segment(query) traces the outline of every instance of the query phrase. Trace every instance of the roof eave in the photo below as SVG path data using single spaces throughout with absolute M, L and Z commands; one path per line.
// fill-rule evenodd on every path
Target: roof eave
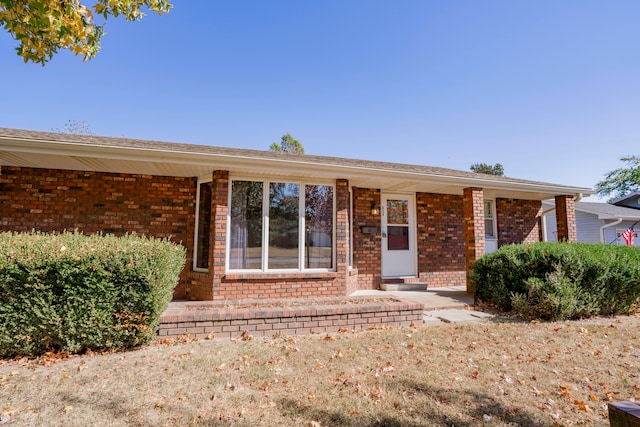
M 474 187 L 489 188 L 499 191 L 515 191 L 529 193 L 542 193 L 551 195 L 564 194 L 570 195 L 579 194 L 586 196 L 593 194 L 592 190 L 587 188 L 521 181 L 513 182 L 481 177 L 467 177 L 399 170 L 394 170 L 348 165 L 341 165 L 319 162 L 317 155 L 313 162 L 305 160 L 304 156 L 278 157 L 263 158 L 248 156 L 201 152 L 114 146 L 110 145 L 91 144 L 69 141 L 52 141 L 32 138 L 2 137 L 2 149 L 8 151 L 59 156 L 86 157 L 143 162 L 152 162 L 193 166 L 204 166 L 214 168 L 223 168 L 231 170 L 235 167 L 258 167 L 263 170 L 281 171 L 285 169 L 291 172 L 307 173 L 312 172 L 317 175 L 326 177 L 363 178 L 378 179 L 382 178 L 420 182 L 427 180 L 462 187 Z

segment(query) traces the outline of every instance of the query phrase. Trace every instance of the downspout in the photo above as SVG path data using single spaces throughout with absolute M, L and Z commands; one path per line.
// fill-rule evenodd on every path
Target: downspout
M 543 242 L 547 242 L 546 227 L 546 221 L 545 216 L 552 212 L 556 211 L 555 203 L 554 201 L 554 205 L 553 207 L 546 210 L 541 213 L 541 228 L 543 240 Z M 579 193 L 574 196 L 574 203 L 576 203 L 580 201 L 583 197 L 583 193 Z
M 556 210 L 555 205 L 553 205 L 555 206 L 546 210 L 541 213 L 541 230 L 543 239 L 543 243 L 548 241 L 546 233 L 546 215 Z
M 622 218 L 618 218 L 617 220 L 613 222 L 600 227 L 600 237 L 601 243 L 605 243 L 605 238 L 604 229 L 607 228 L 620 224 L 623 220 Z

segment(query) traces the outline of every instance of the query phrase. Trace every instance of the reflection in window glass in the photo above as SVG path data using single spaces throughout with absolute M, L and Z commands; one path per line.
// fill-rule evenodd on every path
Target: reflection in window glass
M 244 181 L 233 181 L 231 202 L 230 217 L 231 222 L 230 229 L 229 269 L 262 269 L 262 261 L 263 187 L 262 182 Z
M 271 183 L 269 186 L 269 232 L 268 265 L 268 269 L 299 269 L 299 184 L 285 183 Z
M 387 224 L 408 224 L 408 200 L 387 200 Z
M 388 250 L 409 250 L 409 233 L 408 227 L 404 226 L 387 226 L 387 240 Z
M 199 189 L 198 212 L 197 246 L 196 261 L 196 268 L 207 269 L 210 243 L 210 230 L 211 208 L 212 186 L 212 182 L 200 183 Z
M 485 238 L 496 238 L 495 234 L 494 201 L 484 201 L 484 211 L 485 233 Z
M 264 271 L 290 269 L 300 270 L 307 269 L 331 269 L 334 265 L 334 187 L 330 185 L 305 185 L 297 183 L 239 180 L 232 180 L 230 187 L 229 222 L 228 270 L 257 270 Z M 208 207 L 211 203 L 211 192 L 203 192 L 206 198 L 208 194 Z M 203 215 L 202 220 L 207 222 L 211 219 L 209 207 L 209 216 Z M 301 236 L 300 226 L 303 222 L 305 226 Z M 203 247 L 208 252 L 208 240 Z
M 333 259 L 333 187 L 320 185 L 305 185 L 305 252 L 304 256 L 305 262 L 305 268 L 331 268 Z

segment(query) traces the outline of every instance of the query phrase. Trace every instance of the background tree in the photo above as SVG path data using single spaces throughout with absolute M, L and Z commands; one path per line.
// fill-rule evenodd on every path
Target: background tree
M 475 163 L 470 166 L 470 170 L 476 173 L 480 173 L 499 176 L 504 176 L 504 168 L 499 162 L 492 166 L 488 164 L 484 163 Z
M 270 145 L 270 151 L 289 153 L 296 154 L 303 154 L 305 153 L 303 145 L 297 140 L 289 133 L 282 136 L 280 143 L 275 142 Z
M 17 54 L 25 60 L 44 65 L 60 49 L 67 49 L 78 55 L 82 55 L 84 60 L 93 58 L 100 48 L 100 41 L 104 31 L 104 24 L 98 25 L 94 19 L 94 12 L 105 20 L 110 16 L 117 17 L 121 15 L 128 21 L 140 20 L 144 15 L 142 7 L 162 14 L 167 13 L 172 6 L 167 0 L 95 0 L 95 4 L 90 8 L 81 3 L 81 0 L 0 0 L 0 23 L 18 43 Z
M 70 134 L 85 135 L 94 135 L 96 134 L 92 131 L 88 122 L 84 121 L 68 120 L 65 124 L 62 129 L 52 129 L 54 132 Z
M 606 196 L 613 195 L 613 199 L 623 197 L 635 191 L 640 190 L 640 157 L 636 156 L 626 156 L 619 159 L 628 165 L 625 167 L 619 168 L 605 174 L 605 179 L 595 184 L 595 192 L 600 196 Z

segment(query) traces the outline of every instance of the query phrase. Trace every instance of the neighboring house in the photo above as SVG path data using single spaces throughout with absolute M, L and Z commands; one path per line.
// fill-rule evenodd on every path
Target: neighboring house
M 636 191 L 625 196 L 611 201 L 610 203 L 614 205 L 626 207 L 636 209 L 640 209 L 640 191 Z
M 578 242 L 615 244 L 624 245 L 624 241 L 620 236 L 623 231 L 640 221 L 640 210 L 615 205 L 607 203 L 587 202 L 575 202 L 575 219 Z M 554 242 L 558 240 L 557 235 L 555 215 L 550 214 L 543 217 L 543 228 L 546 241 Z M 545 201 L 542 208 L 545 212 L 555 206 L 553 202 Z M 637 230 L 633 246 L 640 246 L 640 239 L 637 239 Z M 640 223 L 634 228 L 640 231 Z
M 466 285 L 469 269 L 477 258 L 503 244 L 541 241 L 540 220 L 542 199 L 555 199 L 558 228 L 569 241 L 575 240 L 573 196 L 592 194 L 590 189 L 509 178 L 441 168 L 341 158 L 104 137 L 50 133 L 0 128 L 0 230 L 71 230 L 120 234 L 129 232 L 173 239 L 186 247 L 188 261 L 174 294 L 177 299 L 206 300 L 327 296 L 345 296 L 359 289 L 375 289 L 389 281 L 421 282 L 433 286 Z

